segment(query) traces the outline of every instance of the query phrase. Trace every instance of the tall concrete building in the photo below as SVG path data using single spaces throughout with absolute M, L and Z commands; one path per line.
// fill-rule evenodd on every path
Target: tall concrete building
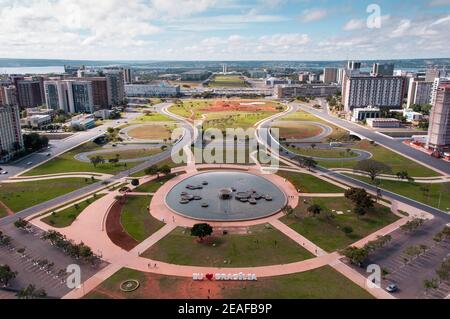
M 433 105 L 435 104 L 437 93 L 439 87 L 444 84 L 450 84 L 450 78 L 438 77 L 433 80 L 432 89 L 431 88 L 430 104 Z
M 17 94 L 15 86 L 11 85 L 7 86 L 0 86 L 0 105 L 17 105 Z
M 66 80 L 46 81 L 44 82 L 46 102 L 48 108 L 56 110 L 63 110 L 69 113 L 90 113 L 94 112 L 94 108 L 93 85 L 91 80 L 83 80 L 73 79 L 71 80 Z
M 375 63 L 374 65 L 373 63 L 372 75 L 376 76 L 380 75 L 387 76 L 393 76 L 394 74 L 394 64 L 390 63 Z
M 10 159 L 16 152 L 22 150 L 24 146 L 22 133 L 21 130 L 19 108 L 17 105 L 13 106 L 7 105 L 0 106 L 0 161 L 6 161 Z
M 353 71 L 360 70 L 361 68 L 361 62 L 353 61 L 348 61 L 347 68 L 349 70 Z
M 133 81 L 133 74 L 132 69 L 128 68 L 124 68 L 123 70 L 124 76 L 124 80 L 125 84 L 131 84 Z
M 16 80 L 16 86 L 18 105 L 22 108 L 31 108 L 39 106 L 45 103 L 42 94 L 43 90 L 41 86 L 42 86 L 43 82 L 39 79 L 34 80 Z
M 124 75 L 123 71 L 119 70 L 108 70 L 105 75 L 107 81 L 108 103 L 111 106 L 120 105 L 124 101 L 125 97 L 125 88 Z
M 326 84 L 337 83 L 338 70 L 337 68 L 327 67 L 325 67 L 323 73 L 323 82 Z
M 342 85 L 343 83 L 345 72 L 345 68 L 339 68 L 337 74 L 337 84 Z
M 431 149 L 442 152 L 448 152 L 450 149 L 450 84 L 444 84 L 439 86 L 437 90 L 436 101 L 432 108 L 430 116 L 430 121 L 428 137 L 428 142 L 427 146 Z
M 431 68 L 427 70 L 425 76 L 425 81 L 428 82 L 433 82 L 436 78 L 440 78 L 441 76 L 441 71 L 436 68 Z
M 107 109 L 109 105 L 108 100 L 108 88 L 107 81 L 106 77 L 92 77 L 86 79 L 92 83 L 93 104 L 95 110 L 103 109 Z
M 409 83 L 408 91 L 407 108 L 411 108 L 415 104 L 419 105 L 423 105 L 430 104 L 431 92 L 432 92 L 433 82 L 428 82 L 417 79 L 412 79 Z
M 62 110 L 69 113 L 68 100 L 68 95 L 66 82 L 61 80 L 52 80 L 50 81 L 45 81 L 44 84 L 45 99 L 47 108 L 55 110 Z
M 356 108 L 362 108 L 370 106 L 389 109 L 402 109 L 403 99 L 405 91 L 405 80 L 403 77 L 389 76 L 376 77 L 363 75 L 358 72 L 351 72 L 350 70 L 346 70 L 342 87 L 342 97 L 345 111 L 349 112 Z

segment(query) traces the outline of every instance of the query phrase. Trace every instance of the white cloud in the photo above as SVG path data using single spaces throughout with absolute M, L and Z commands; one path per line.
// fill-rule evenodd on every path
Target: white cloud
M 307 23 L 317 21 L 322 19 L 326 17 L 328 13 L 325 9 L 315 8 L 317 9 L 307 9 L 303 11 L 300 17 L 301 21 L 305 23 Z
M 432 0 L 429 2 L 429 6 L 433 7 L 438 6 L 445 6 L 450 5 L 450 0 Z
M 362 19 L 351 19 L 343 26 L 343 30 L 346 31 L 350 31 L 360 29 L 365 27 L 366 25 L 366 20 Z

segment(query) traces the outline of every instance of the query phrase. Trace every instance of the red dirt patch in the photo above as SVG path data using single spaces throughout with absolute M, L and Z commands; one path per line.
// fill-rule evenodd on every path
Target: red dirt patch
M 245 111 L 249 112 L 264 111 L 276 111 L 276 106 L 273 102 L 257 101 L 233 100 L 215 100 L 211 105 L 206 108 L 201 109 L 202 112 L 215 112 L 238 111 Z M 264 103 L 262 104 L 252 104 L 250 103 Z
M 107 234 L 113 243 L 125 250 L 129 251 L 138 245 L 139 243 L 126 232 L 124 230 L 120 222 L 122 210 L 123 210 L 124 202 L 116 201 L 110 210 L 107 216 L 106 223 L 106 228 Z
M 15 212 L 13 211 L 6 205 L 1 201 L 0 202 L 0 207 L 3 208 L 3 209 L 9 217 L 10 216 L 11 216 L 15 214 Z

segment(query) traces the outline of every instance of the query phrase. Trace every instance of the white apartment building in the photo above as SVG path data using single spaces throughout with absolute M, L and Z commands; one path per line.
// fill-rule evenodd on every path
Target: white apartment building
M 22 133 L 21 130 L 19 108 L 18 106 L 11 106 L 0 106 L 0 161 L 4 161 L 9 160 L 14 153 L 18 151 L 23 149 L 24 146 Z
M 45 98 L 47 107 L 56 110 L 63 110 L 68 113 L 91 113 L 94 111 L 94 107 L 92 87 L 92 82 L 88 80 L 58 80 L 54 81 L 45 81 L 44 84 Z
M 436 78 L 435 78 L 433 82 L 431 91 L 430 102 L 431 105 L 434 105 L 436 101 L 437 92 L 440 85 L 446 84 L 450 84 L 450 77 L 440 77 Z
M 361 75 L 358 71 L 354 72 L 347 70 L 344 78 L 344 82 L 342 86 L 342 97 L 345 111 L 349 112 L 356 108 L 364 108 L 370 105 L 374 107 L 393 109 L 398 109 L 402 108 L 405 85 L 405 80 L 403 77 L 389 76 L 383 76 L 377 77 L 373 76 Z
M 180 92 L 180 86 L 155 85 L 145 84 L 131 84 L 129 85 L 125 85 L 126 96 L 133 97 L 150 97 L 154 96 L 158 97 L 171 96 L 177 96 Z
M 430 121 L 427 147 L 436 150 L 445 152 L 450 150 L 450 84 L 445 84 L 440 86 L 437 90 L 436 99 L 430 114 Z
M 421 81 L 417 79 L 412 79 L 409 84 L 407 104 L 407 108 L 411 108 L 413 104 L 422 105 L 429 104 L 433 85 L 433 82 Z
M 325 68 L 324 69 L 323 78 L 323 82 L 326 84 L 337 83 L 338 70 L 337 68 L 327 67 Z

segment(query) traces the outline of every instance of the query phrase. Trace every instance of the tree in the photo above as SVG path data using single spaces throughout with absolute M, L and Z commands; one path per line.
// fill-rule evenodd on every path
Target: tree
M 91 158 L 90 161 L 94 166 L 95 167 L 97 167 L 98 164 L 102 164 L 106 161 L 102 158 L 104 157 L 99 156 L 95 156 Z
M 308 212 L 309 213 L 315 216 L 316 215 L 320 215 L 320 214 L 322 210 L 321 206 L 316 204 L 312 204 L 314 205 L 309 206 L 307 210 Z
M 365 248 L 359 248 L 355 247 L 351 246 L 353 247 L 348 247 L 344 249 L 341 253 L 350 260 L 353 264 L 359 265 L 363 263 L 369 255 L 368 252 Z
M 306 157 L 308 158 L 303 158 L 303 165 L 309 169 L 307 170 L 309 170 L 316 167 L 318 163 L 312 158 L 310 157 Z
M 140 182 L 139 183 L 139 179 L 132 179 L 131 184 L 131 185 L 135 186 L 139 186 Z
M 17 276 L 17 272 L 12 271 L 10 267 L 7 265 L 0 265 L 0 284 L 1 284 L 6 287 L 7 285 L 8 287 L 9 282 Z
M 353 169 L 365 172 L 369 175 L 372 181 L 373 182 L 376 178 L 378 176 L 383 173 L 387 173 L 391 172 L 391 168 L 387 165 L 381 162 L 372 159 L 369 159 L 358 162 Z
M 196 224 L 192 227 L 191 232 L 191 236 L 195 236 L 199 238 L 201 242 L 202 240 L 203 242 L 203 238 L 211 235 L 213 231 L 213 229 L 209 224 L 205 223 L 200 223 L 202 224 Z
M 374 202 L 371 195 L 366 192 L 366 190 L 358 188 L 351 188 L 345 191 L 345 197 L 353 202 L 355 206 L 354 208 L 354 212 L 359 215 L 364 215 L 367 211 L 370 208 L 374 206 Z
M 171 173 L 171 169 L 168 165 L 163 165 L 160 169 L 159 171 L 161 171 L 159 172 L 165 175 L 167 175 Z
M 28 221 L 25 220 L 21 218 L 20 218 L 14 222 L 15 227 L 21 229 L 25 229 L 28 225 L 29 224 Z
M 158 166 L 157 165 L 153 165 L 149 167 L 144 171 L 146 175 L 157 175 L 157 179 L 159 179 L 159 174 L 160 170 Z
M 412 220 L 401 226 L 400 225 L 400 229 L 408 233 L 412 232 L 419 228 L 419 227 L 423 225 L 424 221 L 424 219 L 416 218 Z
M 283 209 L 283 213 L 288 216 L 292 214 L 294 211 L 294 210 L 290 205 L 286 205 Z

